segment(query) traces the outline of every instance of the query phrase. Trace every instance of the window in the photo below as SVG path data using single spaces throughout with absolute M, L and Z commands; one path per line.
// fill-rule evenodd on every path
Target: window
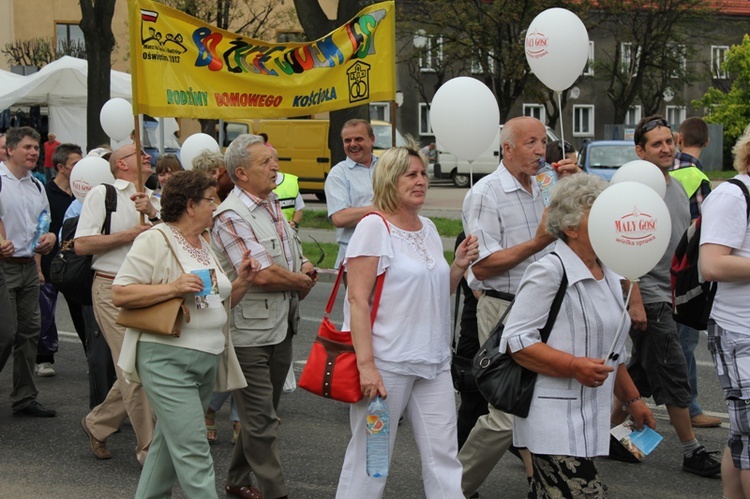
M 72 53 L 72 49 L 81 48 L 85 48 L 84 36 L 82 31 L 77 23 L 56 23 L 56 37 L 57 51 L 65 53 Z
M 479 53 L 472 56 L 471 69 L 472 74 L 478 74 L 487 73 L 494 74 L 495 68 L 494 52 L 490 51 L 486 53 L 486 58 L 483 65 L 481 57 L 485 54 L 482 50 Z
M 390 107 L 389 103 L 383 102 L 369 103 L 370 113 L 370 119 L 373 120 L 390 121 Z
M 630 107 L 626 115 L 625 122 L 624 124 L 629 125 L 635 125 L 641 120 L 642 114 L 641 105 L 636 105 Z
M 580 137 L 593 137 L 594 133 L 594 105 L 573 105 L 573 136 Z
M 589 41 L 589 51 L 588 60 L 582 74 L 586 76 L 594 76 L 594 41 Z
M 419 103 L 419 136 L 430 135 L 434 135 L 434 131 L 432 130 L 429 118 L 429 111 L 428 104 L 424 103 Z
M 541 104 L 529 104 L 523 103 L 523 116 L 529 116 L 534 117 L 543 122 L 546 122 L 546 111 L 545 107 Z
M 726 60 L 729 47 L 727 46 L 715 46 L 711 46 L 711 73 L 713 78 L 718 79 L 726 79 L 728 78 L 726 70 L 722 67 Z
M 419 63 L 420 70 L 424 72 L 432 72 L 439 68 L 442 62 L 443 56 L 442 46 L 443 42 L 442 36 L 428 36 L 423 37 L 424 45 L 420 50 Z
M 669 44 L 670 51 L 672 52 L 672 56 L 676 64 L 675 70 L 670 73 L 670 78 L 681 78 L 685 74 L 686 68 L 686 49 L 684 45 L 680 44 Z
M 683 106 L 666 106 L 666 118 L 668 123 L 673 126 L 679 126 L 686 118 L 686 108 Z
M 632 75 L 636 75 L 637 73 L 641 51 L 640 46 L 636 47 L 631 43 L 621 43 L 621 72 L 628 72 Z

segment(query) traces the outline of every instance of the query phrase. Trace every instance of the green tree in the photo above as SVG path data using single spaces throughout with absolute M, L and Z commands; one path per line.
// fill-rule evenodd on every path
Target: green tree
M 598 30 L 607 41 L 595 64 L 596 78 L 609 82 L 606 92 L 614 107 L 613 123 L 624 123 L 627 113 L 637 98 L 643 106 L 644 115 L 654 114 L 662 107 L 664 90 L 674 84 L 687 85 L 703 76 L 698 73 L 686 71 L 685 61 L 692 58 L 690 38 L 694 39 L 704 29 L 695 23 L 706 23 L 711 12 L 708 0 L 633 0 L 626 2 L 619 0 L 599 0 L 585 21 L 590 30 Z
M 526 60 L 524 45 L 526 30 L 536 15 L 552 6 L 563 6 L 577 13 L 585 5 L 580 2 L 565 2 L 542 0 L 500 0 L 488 1 L 466 0 L 425 0 L 397 2 L 400 37 L 399 63 L 408 65 L 410 74 L 424 102 L 429 102 L 435 91 L 448 79 L 461 75 L 471 75 L 483 81 L 495 93 L 502 119 L 506 120 L 514 103 L 520 96 L 533 94 L 541 102 L 549 99 L 550 93 L 532 74 Z M 548 103 L 548 116 L 553 124 L 557 119 L 556 102 Z M 432 78 L 426 79 L 422 61 L 429 57 Z
M 732 155 L 731 151 L 737 139 L 741 136 L 750 120 L 750 35 L 745 34 L 741 44 L 732 46 L 728 52 L 726 60 L 722 67 L 729 74 L 733 81 L 729 90 L 723 91 L 714 87 L 708 89 L 701 99 L 693 101 L 693 107 L 703 107 L 705 111 L 705 120 L 709 123 L 719 123 L 724 125 L 724 165 L 732 164 Z

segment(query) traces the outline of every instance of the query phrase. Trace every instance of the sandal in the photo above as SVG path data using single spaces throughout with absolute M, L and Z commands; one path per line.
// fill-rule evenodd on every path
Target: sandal
M 207 439 L 210 444 L 217 442 L 217 431 L 215 423 L 216 412 L 210 409 L 206 412 L 205 418 L 205 422 L 207 434 Z
M 239 421 L 235 421 L 234 423 L 233 421 L 233 434 L 231 442 L 232 444 L 236 444 L 236 443 L 239 438 L 239 436 L 241 425 Z

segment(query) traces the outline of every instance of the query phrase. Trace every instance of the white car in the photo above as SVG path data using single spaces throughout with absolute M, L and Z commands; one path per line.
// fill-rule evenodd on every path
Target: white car
M 491 145 L 478 157 L 470 164 L 468 161 L 459 159 L 455 156 L 441 149 L 439 142 L 438 145 L 438 158 L 434 168 L 434 177 L 437 179 L 451 179 L 456 187 L 468 187 L 470 183 L 470 172 L 473 173 L 473 177 L 474 182 L 486 175 L 493 172 L 499 164 L 501 157 L 500 134 L 503 125 L 499 125 L 498 131 Z M 559 140 L 552 129 L 546 126 L 548 142 Z

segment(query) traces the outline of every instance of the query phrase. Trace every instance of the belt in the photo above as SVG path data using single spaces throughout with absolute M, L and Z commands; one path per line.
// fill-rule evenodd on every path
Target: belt
M 115 279 L 115 275 L 108 274 L 96 271 L 95 273 L 95 277 L 99 277 L 110 280 L 114 280 Z
M 22 264 L 27 264 L 35 261 L 33 257 L 2 257 L 2 261 L 9 263 Z
M 484 293 L 487 296 L 494 298 L 501 299 L 507 301 L 513 301 L 515 295 L 508 293 L 502 292 L 494 290 L 485 290 Z

